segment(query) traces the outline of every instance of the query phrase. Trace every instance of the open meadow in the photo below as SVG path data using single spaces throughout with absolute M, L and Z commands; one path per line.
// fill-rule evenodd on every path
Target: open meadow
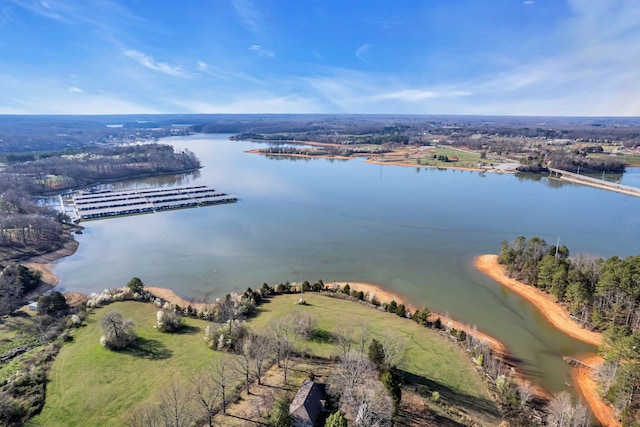
M 208 322 L 186 318 L 184 331 L 174 334 L 161 333 L 153 327 L 157 308 L 151 304 L 130 301 L 116 303 L 94 310 L 76 332 L 73 341 L 64 345 L 52 367 L 43 413 L 30 421 L 30 426 L 115 426 L 128 425 L 131 412 L 159 403 L 164 392 L 175 383 L 187 387 L 192 376 L 204 374 L 216 359 L 222 357 L 239 358 L 209 349 L 202 338 Z M 481 425 L 496 425 L 501 421 L 498 411 L 468 356 L 446 338 L 409 320 L 376 310 L 355 302 L 309 293 L 304 295 L 307 305 L 296 305 L 299 294 L 272 296 L 258 307 L 258 314 L 246 322 L 251 330 L 267 330 L 274 319 L 282 318 L 295 311 L 308 312 L 318 321 L 312 339 L 299 341 L 297 345 L 299 355 L 292 359 L 292 374 L 288 383 L 275 387 L 290 396 L 310 373 L 325 382 L 340 348 L 335 344 L 334 331 L 340 325 L 365 325 L 370 339 L 392 338 L 401 344 L 400 368 L 405 376 L 404 396 L 425 407 L 433 407 L 426 412 L 448 412 L 444 408 L 454 408 L 459 419 L 473 420 Z M 133 349 L 117 352 L 107 350 L 98 343 L 102 334 L 100 322 L 106 313 L 119 310 L 125 318 L 134 319 L 139 340 Z M 232 406 L 228 412 L 238 414 L 232 418 L 220 414 L 215 418 L 225 425 L 245 425 L 240 421 L 244 415 Z M 436 409 L 429 400 L 434 390 L 441 394 L 441 400 Z M 264 416 L 271 408 L 254 408 L 255 412 Z M 279 369 L 274 366 L 265 379 L 277 374 Z M 400 417 L 409 415 L 409 411 L 400 411 Z M 244 396 L 236 407 L 241 409 Z M 281 377 L 271 380 L 279 383 Z M 311 355 L 314 363 L 309 365 Z

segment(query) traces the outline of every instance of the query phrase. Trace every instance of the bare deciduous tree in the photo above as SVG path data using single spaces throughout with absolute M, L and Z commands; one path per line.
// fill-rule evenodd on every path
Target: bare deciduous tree
M 249 354 L 253 361 L 256 371 L 257 380 L 259 385 L 262 385 L 262 377 L 264 364 L 270 357 L 273 346 L 270 339 L 266 333 L 255 333 L 257 334 L 252 334 L 251 343 L 249 350 Z
M 383 426 L 390 425 L 391 417 L 393 413 L 393 401 L 387 389 L 378 379 L 378 373 L 369 359 L 362 353 L 352 352 L 347 354 L 337 366 L 329 380 L 331 392 L 339 397 L 340 407 L 350 419 L 357 420 L 356 424 L 360 426 Z
M 156 406 L 145 405 L 141 407 L 136 408 L 129 412 L 128 417 L 128 427 L 160 427 L 164 425 L 162 421 L 158 410 Z
M 520 399 L 521 405 L 526 405 L 530 400 L 534 396 L 535 390 L 533 386 L 530 382 L 526 381 L 521 381 L 518 385 L 518 392 Z
M 176 382 L 172 382 L 162 393 L 159 408 L 159 412 L 160 416 L 163 421 L 165 426 L 180 427 L 189 427 L 194 419 L 194 407 L 192 397 L 189 391 Z
M 334 335 L 341 350 L 341 356 L 344 357 L 350 352 L 354 340 L 355 330 L 355 325 L 351 323 L 344 324 L 338 324 L 334 332 Z
M 223 413 L 226 414 L 227 403 L 227 394 L 231 385 L 234 380 L 234 372 L 229 359 L 223 356 L 217 359 L 213 364 L 211 370 L 211 381 L 218 389 L 222 404 Z
M 220 392 L 215 381 L 212 379 L 212 372 L 205 372 L 193 376 L 190 380 L 192 387 L 192 395 L 195 402 L 202 408 L 209 427 L 213 427 L 213 418 L 216 412 L 220 398 Z

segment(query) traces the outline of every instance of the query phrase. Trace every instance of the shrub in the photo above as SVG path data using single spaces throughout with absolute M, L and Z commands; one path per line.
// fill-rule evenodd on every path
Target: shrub
M 210 348 L 222 351 L 224 350 L 237 353 L 241 351 L 241 346 L 242 338 L 248 333 L 244 322 L 237 320 L 230 320 L 223 324 L 213 324 L 205 328 L 205 336 L 204 338 Z
M 126 348 L 130 346 L 136 341 L 137 337 L 133 328 L 134 322 L 130 319 L 124 319 L 121 313 L 113 311 L 106 314 L 102 320 L 101 325 L 104 335 L 100 338 L 100 343 L 107 348 L 113 350 L 117 350 Z
M 157 312 L 156 319 L 156 328 L 162 332 L 174 332 L 179 330 L 183 325 L 183 319 L 180 313 L 176 311 L 163 309 Z

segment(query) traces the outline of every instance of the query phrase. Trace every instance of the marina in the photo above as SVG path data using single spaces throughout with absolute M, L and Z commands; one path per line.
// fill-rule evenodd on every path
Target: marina
M 150 213 L 168 210 L 204 206 L 227 203 L 233 203 L 237 201 L 237 197 L 211 188 L 205 185 L 195 186 L 167 188 L 160 189 L 154 188 L 138 190 L 115 191 L 107 190 L 80 192 L 72 197 L 72 202 L 75 220 L 85 220 L 106 218 L 117 216 Z

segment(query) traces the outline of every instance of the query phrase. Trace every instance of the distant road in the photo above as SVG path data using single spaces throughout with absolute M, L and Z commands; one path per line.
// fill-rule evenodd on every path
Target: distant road
M 633 196 L 640 197 L 640 188 L 620 184 L 589 177 L 558 169 L 549 168 L 551 176 L 562 180 L 599 188 Z

